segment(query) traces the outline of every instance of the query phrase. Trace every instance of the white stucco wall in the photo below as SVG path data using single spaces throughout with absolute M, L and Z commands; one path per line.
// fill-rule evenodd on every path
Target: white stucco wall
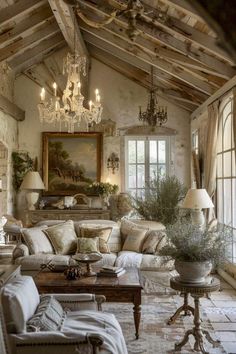
M 147 103 L 147 93 L 145 89 L 106 66 L 95 60 L 92 61 L 90 76 L 90 99 L 94 100 L 94 92 L 95 88 L 99 88 L 101 95 L 103 107 L 103 119 L 109 118 L 117 122 L 117 128 L 127 126 L 131 126 L 140 124 L 137 118 L 139 105 L 145 108 Z M 42 125 L 39 120 L 37 105 L 39 101 L 40 87 L 24 75 L 20 75 L 15 82 L 15 101 L 20 107 L 26 111 L 26 117 L 25 121 L 19 123 L 19 149 L 29 152 L 31 157 L 38 157 L 39 161 L 39 170 L 42 165 L 42 145 L 41 132 L 46 131 L 57 131 L 58 129 L 52 125 L 46 124 Z M 175 174 L 188 186 L 190 182 L 190 157 L 189 153 L 190 143 L 190 122 L 189 113 L 161 99 L 159 101 L 160 105 L 167 105 L 168 109 L 168 121 L 166 126 L 176 130 L 177 132 L 175 139 Z M 107 157 L 111 152 L 119 150 L 120 138 L 117 137 L 113 138 L 104 138 L 104 159 L 103 180 L 106 180 L 108 176 L 107 170 L 105 166 Z M 120 177 L 118 174 L 109 176 L 111 183 L 116 183 L 120 184 Z M 85 130 L 85 124 L 81 130 L 76 131 L 81 131 Z
M 13 213 L 13 199 L 14 194 L 12 186 L 12 172 L 11 155 L 12 151 L 18 149 L 18 134 L 17 121 L 7 114 L 3 113 L 0 109 L 0 141 L 4 146 L 8 150 L 6 151 L 2 150 L 0 165 L 0 177 L 3 182 L 3 189 L 0 193 L 0 201 L 1 205 L 0 214 Z M 0 63 L 0 94 L 7 98 L 11 101 L 13 101 L 13 96 L 14 76 L 11 70 L 7 67 L 5 63 Z

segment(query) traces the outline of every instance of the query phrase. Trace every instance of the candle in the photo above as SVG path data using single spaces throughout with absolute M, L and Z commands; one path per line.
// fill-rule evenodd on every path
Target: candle
M 96 102 L 99 103 L 100 103 L 100 100 L 101 98 L 99 94 L 96 96 Z
M 78 82 L 78 88 L 80 94 L 81 85 L 81 82 Z
M 55 81 L 53 84 L 54 94 L 54 96 L 57 96 L 57 85 Z
M 45 99 L 45 90 L 43 87 L 40 94 L 41 100 L 42 101 L 46 100 Z
M 89 109 L 91 112 L 93 102 L 90 100 L 89 103 Z
M 96 97 L 99 93 L 99 90 L 97 88 L 95 91 L 95 92 Z

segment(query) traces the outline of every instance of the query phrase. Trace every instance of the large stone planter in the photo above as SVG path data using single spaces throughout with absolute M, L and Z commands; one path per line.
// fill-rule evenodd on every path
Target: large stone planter
M 197 284 L 204 283 L 206 278 L 210 273 L 212 268 L 212 264 L 211 261 L 194 262 L 186 261 L 180 261 L 176 260 L 175 263 L 175 268 L 177 272 L 178 272 L 180 277 L 180 281 L 184 283 L 190 283 Z

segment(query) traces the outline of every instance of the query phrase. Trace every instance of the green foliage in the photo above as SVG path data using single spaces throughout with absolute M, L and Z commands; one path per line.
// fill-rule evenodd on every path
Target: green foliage
M 178 204 L 184 197 L 186 193 L 186 189 L 182 183 L 174 176 L 157 176 L 148 184 L 149 192 L 148 196 L 133 198 L 134 201 L 133 206 L 136 211 L 147 220 L 153 220 L 161 222 L 165 225 L 172 224 L 176 221 L 179 214 L 179 209 Z
M 105 196 L 109 196 L 110 194 L 114 194 L 118 192 L 118 185 L 115 184 L 113 185 L 109 183 L 101 182 L 95 182 L 88 186 L 87 190 L 88 194 L 91 194 Z
M 18 191 L 22 182 L 24 177 L 29 170 L 33 170 L 33 164 L 34 162 L 32 158 L 31 159 L 28 153 L 16 152 L 12 152 L 13 172 L 13 186 L 16 191 Z
M 166 232 L 168 243 L 160 251 L 160 255 L 167 256 L 180 261 L 202 261 L 211 260 L 213 263 L 218 264 L 225 259 L 228 242 L 232 239 L 232 230 L 229 226 L 222 225 L 212 228 L 208 225 L 203 229 L 200 229 L 198 225 L 194 225 L 190 222 L 179 220 L 175 224 L 166 226 Z

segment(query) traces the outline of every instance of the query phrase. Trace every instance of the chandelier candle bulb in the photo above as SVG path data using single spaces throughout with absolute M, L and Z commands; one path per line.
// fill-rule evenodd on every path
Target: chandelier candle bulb
M 96 102 L 99 103 L 100 103 L 100 97 L 99 93 L 96 97 Z
M 92 108 L 92 105 L 93 103 L 90 99 L 89 104 L 89 109 L 91 112 Z
M 45 90 L 43 87 L 40 94 L 41 100 L 42 101 L 46 100 L 45 99 Z
M 55 98 L 57 95 L 57 86 L 56 82 L 53 83 L 54 94 Z
M 80 95 L 81 86 L 81 82 L 78 82 L 78 89 Z

